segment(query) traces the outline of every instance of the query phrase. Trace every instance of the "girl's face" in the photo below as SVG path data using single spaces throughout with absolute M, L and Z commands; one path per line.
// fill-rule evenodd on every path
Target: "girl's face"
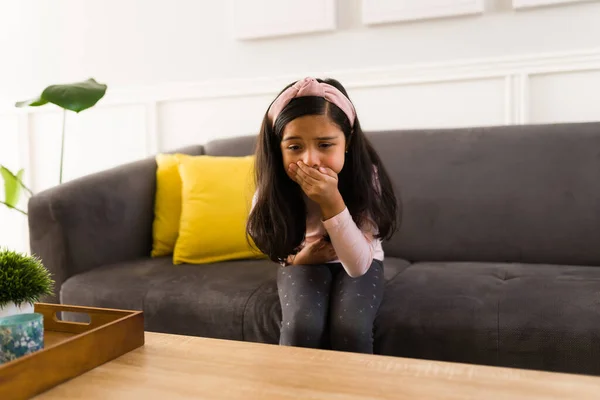
M 308 115 L 291 120 L 284 128 L 282 140 L 280 145 L 283 157 L 283 165 L 285 170 L 290 178 L 289 165 L 301 161 L 310 167 L 327 167 L 339 174 L 343 167 L 345 159 L 346 141 L 343 131 L 325 115 Z

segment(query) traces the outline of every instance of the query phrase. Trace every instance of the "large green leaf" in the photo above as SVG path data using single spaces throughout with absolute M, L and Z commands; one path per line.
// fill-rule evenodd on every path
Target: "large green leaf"
M 73 111 L 78 113 L 93 106 L 105 95 L 107 87 L 105 84 L 100 84 L 92 78 L 85 81 L 71 84 L 52 85 L 46 88 L 39 97 L 25 101 L 17 102 L 15 107 L 40 106 L 49 103 L 55 104 L 62 108 Z
M 24 170 L 22 169 L 17 172 L 17 174 L 14 174 L 9 170 L 3 166 L 0 166 L 0 174 L 3 178 L 4 182 L 5 194 L 5 198 L 4 202 L 8 205 L 15 208 L 19 200 L 22 189 L 22 185 L 19 183 L 21 182 Z

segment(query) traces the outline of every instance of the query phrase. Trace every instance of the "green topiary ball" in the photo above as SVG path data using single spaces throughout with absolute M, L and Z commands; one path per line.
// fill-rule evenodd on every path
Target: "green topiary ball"
M 31 256 L 6 249 L 0 249 L 0 309 L 12 301 L 19 307 L 22 303 L 34 303 L 39 301 L 42 296 L 47 295 L 53 295 L 53 290 L 54 282 L 51 278 L 51 274 L 43 265 L 40 259 L 34 256 Z

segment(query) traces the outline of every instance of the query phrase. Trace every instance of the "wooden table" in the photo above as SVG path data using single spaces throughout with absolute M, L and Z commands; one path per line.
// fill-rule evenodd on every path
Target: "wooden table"
M 40 395 L 37 399 L 188 399 L 278 399 L 326 399 L 336 400 L 381 399 L 600 399 L 600 378 L 593 377 L 522 370 L 326 351 L 153 333 L 146 333 L 146 345 Z

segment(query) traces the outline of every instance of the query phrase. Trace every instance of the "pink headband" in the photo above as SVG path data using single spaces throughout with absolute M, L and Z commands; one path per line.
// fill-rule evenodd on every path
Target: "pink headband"
M 356 116 L 354 107 L 350 101 L 343 93 L 333 86 L 325 83 L 318 82 L 315 78 L 307 77 L 295 83 L 281 94 L 272 104 L 268 112 L 268 116 L 274 125 L 277 117 L 292 99 L 300 97 L 313 96 L 322 97 L 327 101 L 336 105 L 347 115 L 352 127 Z

